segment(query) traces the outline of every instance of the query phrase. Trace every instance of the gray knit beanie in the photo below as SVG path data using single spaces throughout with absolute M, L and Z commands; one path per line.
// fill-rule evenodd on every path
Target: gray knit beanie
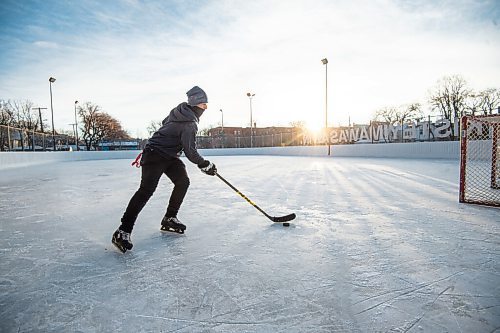
M 186 93 L 188 97 L 188 104 L 192 106 L 199 105 L 197 104 L 207 103 L 208 101 L 206 93 L 200 88 L 197 86 L 195 86 L 192 88 Z

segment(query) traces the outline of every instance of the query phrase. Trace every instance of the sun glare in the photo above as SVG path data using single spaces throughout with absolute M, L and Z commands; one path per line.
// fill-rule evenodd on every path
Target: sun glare
M 306 126 L 307 129 L 311 134 L 318 135 L 323 131 L 324 127 L 319 123 L 308 123 Z

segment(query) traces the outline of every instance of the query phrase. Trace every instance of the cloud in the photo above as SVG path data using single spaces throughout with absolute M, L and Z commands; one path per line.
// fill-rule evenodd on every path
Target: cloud
M 39 48 L 52 49 L 56 49 L 60 46 L 58 44 L 54 42 L 44 41 L 36 41 L 33 43 L 34 47 Z
M 249 90 L 256 94 L 253 103 L 254 118 L 259 126 L 286 125 L 293 121 L 324 122 L 325 70 L 320 60 L 328 57 L 328 101 L 331 124 L 346 123 L 348 118 L 358 123 L 367 122 L 377 108 L 416 101 L 425 102 L 427 90 L 443 75 L 461 74 L 478 88 L 498 86 L 500 42 L 499 28 L 493 23 L 494 2 L 436 1 L 270 1 L 142 2 L 130 1 L 106 3 L 88 1 L 56 9 L 55 22 L 46 23 L 42 14 L 25 30 L 26 35 L 9 35 L 16 42 L 6 56 L 17 55 L 1 71 L 0 86 L 7 99 L 22 96 L 41 104 L 48 103 L 46 82 L 49 75 L 57 78 L 54 98 L 61 124 L 70 123 L 70 117 L 65 115 L 75 99 L 93 101 L 118 119 L 134 134 L 139 128 L 142 132 L 151 120 L 160 120 L 178 103 L 185 99 L 185 91 L 195 84 L 204 88 L 209 95 L 210 107 L 202 118 L 201 127 L 220 124 L 220 108 L 224 109 L 224 125 L 249 126 L 249 104 L 246 94 Z

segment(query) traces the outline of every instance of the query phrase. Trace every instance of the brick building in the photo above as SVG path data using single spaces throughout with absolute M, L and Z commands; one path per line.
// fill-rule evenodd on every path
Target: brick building
M 198 137 L 198 146 L 201 148 L 234 148 L 257 147 L 285 146 L 302 144 L 303 134 L 301 128 L 289 127 L 264 127 L 262 128 L 254 127 L 252 133 L 250 127 L 220 127 L 220 126 L 208 130 L 208 136 Z

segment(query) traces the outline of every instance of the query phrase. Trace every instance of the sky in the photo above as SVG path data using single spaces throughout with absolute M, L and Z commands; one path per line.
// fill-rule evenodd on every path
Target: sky
M 57 78 L 52 86 L 55 129 L 71 130 L 74 119 L 74 102 L 92 102 L 117 119 L 132 137 L 147 137 L 147 127 L 151 121 L 161 121 L 173 107 L 186 100 L 186 92 L 194 85 L 200 86 L 208 94 L 209 106 L 199 124 L 199 129 L 220 126 L 223 118 L 224 126 L 250 126 L 250 112 L 257 127 L 284 126 L 301 121 L 314 128 L 324 127 L 326 117 L 329 126 L 368 123 L 377 109 L 416 102 L 423 103 L 426 114 L 429 91 L 446 75 L 461 75 L 472 89 L 500 88 L 500 2 L 496 1 L 348 0 L 160 1 L 117 0 L 113 1 L 32 1 L 2 0 L 0 6 L 0 99 L 31 100 L 36 106 L 47 107 L 45 118 L 50 119 L 49 77 Z M 251 113 L 248 92 L 254 94 Z M 325 58 L 329 61 L 327 67 L 320 61 Z

